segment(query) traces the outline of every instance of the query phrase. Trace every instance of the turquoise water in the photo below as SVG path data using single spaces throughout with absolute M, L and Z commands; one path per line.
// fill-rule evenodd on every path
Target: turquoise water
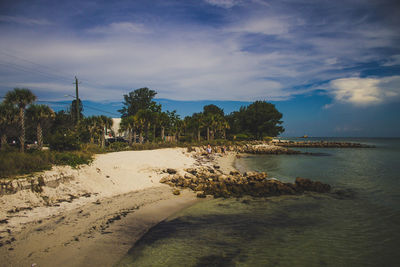
M 120 262 L 120 266 L 400 266 L 400 139 L 342 139 L 339 141 L 356 141 L 376 146 L 376 148 L 353 149 L 349 148 L 335 149 L 310 148 L 297 150 L 317 153 L 318 156 L 302 155 L 259 155 L 238 159 L 235 165 L 243 171 L 248 170 L 266 171 L 272 177 L 291 182 L 298 176 L 329 183 L 338 194 L 322 194 L 310 193 L 299 196 L 286 196 L 265 198 L 219 199 L 206 200 L 184 210 L 153 228 L 138 242 Z

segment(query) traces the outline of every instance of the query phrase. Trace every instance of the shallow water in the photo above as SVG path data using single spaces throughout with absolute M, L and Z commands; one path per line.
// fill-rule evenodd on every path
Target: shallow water
M 301 149 L 304 151 L 322 153 L 327 156 L 285 155 L 275 155 L 253 156 L 237 160 L 236 165 L 243 170 L 267 171 L 270 177 L 292 182 L 297 175 L 329 183 L 334 186 L 335 191 L 340 190 L 341 194 L 321 194 L 311 193 L 300 196 L 286 196 L 265 198 L 215 199 L 201 202 L 177 214 L 150 230 L 130 251 L 120 262 L 120 266 L 398 266 L 400 259 L 399 251 L 400 225 L 400 161 L 400 139 L 364 139 L 362 143 L 375 144 L 377 148 L 355 149 Z

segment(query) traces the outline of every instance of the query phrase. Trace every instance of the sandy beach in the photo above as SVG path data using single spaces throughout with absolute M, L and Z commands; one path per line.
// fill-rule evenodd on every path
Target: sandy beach
M 222 170 L 230 171 L 234 158 L 233 154 L 223 157 L 217 156 L 213 163 L 198 162 L 186 149 L 176 148 L 145 151 L 128 151 L 97 155 L 91 165 L 75 169 L 68 167 L 55 167 L 49 171 L 38 173 L 34 177 L 42 177 L 45 184 L 42 188 L 42 192 L 33 192 L 29 189 L 21 190 L 14 194 L 1 195 L 0 219 L 4 221 L 0 225 L 0 266 L 111 266 L 121 258 L 144 233 L 157 223 L 199 200 L 194 193 L 188 190 L 182 190 L 180 195 L 172 195 L 173 188 L 158 182 L 161 178 L 168 174 L 165 169 L 170 168 L 180 173 L 186 168 L 196 167 L 200 164 L 219 164 Z

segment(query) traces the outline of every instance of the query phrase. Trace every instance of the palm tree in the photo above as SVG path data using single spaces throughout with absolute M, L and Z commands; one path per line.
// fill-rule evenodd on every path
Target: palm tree
M 134 130 L 134 139 L 136 139 L 136 129 L 135 131 L 136 123 L 136 117 L 132 115 L 128 116 L 121 119 L 120 130 L 124 131 L 128 131 L 128 140 L 130 147 L 132 144 L 132 130 Z
M 164 112 L 161 112 L 159 116 L 159 121 L 161 128 L 161 138 L 164 143 L 165 141 L 165 128 L 169 126 L 170 121 L 169 120 L 168 114 Z
M 221 127 L 223 139 L 226 139 L 226 131 L 228 128 L 228 130 L 230 129 L 230 125 L 226 119 L 224 119 L 221 124 L 220 127 Z
M 49 107 L 46 105 L 31 105 L 26 111 L 28 119 L 29 118 L 37 124 L 37 132 L 38 146 L 39 150 L 41 150 L 43 146 L 43 136 L 42 131 L 43 125 L 45 122 L 55 118 L 55 114 L 53 110 Z
M 207 114 L 202 116 L 202 124 L 206 127 L 207 131 L 207 141 L 211 140 L 210 139 L 210 132 L 212 131 L 212 127 L 213 127 L 215 121 L 214 114 Z
M 21 148 L 20 146 L 20 151 L 24 153 L 25 137 L 25 110 L 26 106 L 30 104 L 36 100 L 36 96 L 28 89 L 23 88 L 23 89 L 16 88 L 15 87 L 13 91 L 8 91 L 5 97 L 5 102 L 10 104 L 15 105 L 19 108 L 20 132 L 20 136 L 19 137 Z
M 192 123 L 196 131 L 197 135 L 197 140 L 200 141 L 201 139 L 201 130 L 204 126 L 203 113 L 194 113 L 192 116 Z
M 0 103 L 0 126 L 1 146 L 1 150 L 5 150 L 6 149 L 7 141 L 7 136 L 13 127 L 16 122 L 17 115 L 17 111 L 15 107 L 12 105 L 5 103 Z
M 136 113 L 138 120 L 138 127 L 140 127 L 140 134 L 139 132 L 140 138 L 139 136 L 140 142 L 143 142 L 143 129 L 145 129 L 147 141 L 148 141 L 148 133 L 151 120 L 152 116 L 152 112 L 150 110 L 146 110 L 140 109 L 142 110 L 139 110 L 137 114 Z
M 83 122 L 82 122 L 87 129 L 88 129 L 90 136 L 90 143 L 92 143 L 93 144 L 96 137 L 99 139 L 102 133 L 103 133 L 102 126 L 102 122 L 100 116 L 91 116 L 86 118 L 85 118 Z
M 105 146 L 105 138 L 106 130 L 112 127 L 113 123 L 113 122 L 112 118 L 108 117 L 104 115 L 100 115 L 102 116 L 99 116 L 99 121 L 101 128 L 102 131 L 101 136 L 101 147 L 104 148 Z

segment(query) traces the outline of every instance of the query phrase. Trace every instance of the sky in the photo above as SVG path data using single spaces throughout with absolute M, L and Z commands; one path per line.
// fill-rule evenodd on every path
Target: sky
M 94 1 L 0 0 L 0 96 L 16 87 L 29 88 L 38 96 L 39 103 L 49 103 L 55 109 L 63 107 L 75 92 L 74 76 L 79 77 L 80 98 L 86 101 L 85 114 L 117 115 L 124 95 L 137 88 L 147 87 L 157 91 L 157 100 L 165 109 L 176 110 L 183 116 L 200 111 L 204 104 L 215 103 L 229 113 L 256 100 L 265 100 L 274 104 L 283 115 L 285 136 L 367 136 L 400 137 L 400 1 L 391 0 L 180 0 Z

